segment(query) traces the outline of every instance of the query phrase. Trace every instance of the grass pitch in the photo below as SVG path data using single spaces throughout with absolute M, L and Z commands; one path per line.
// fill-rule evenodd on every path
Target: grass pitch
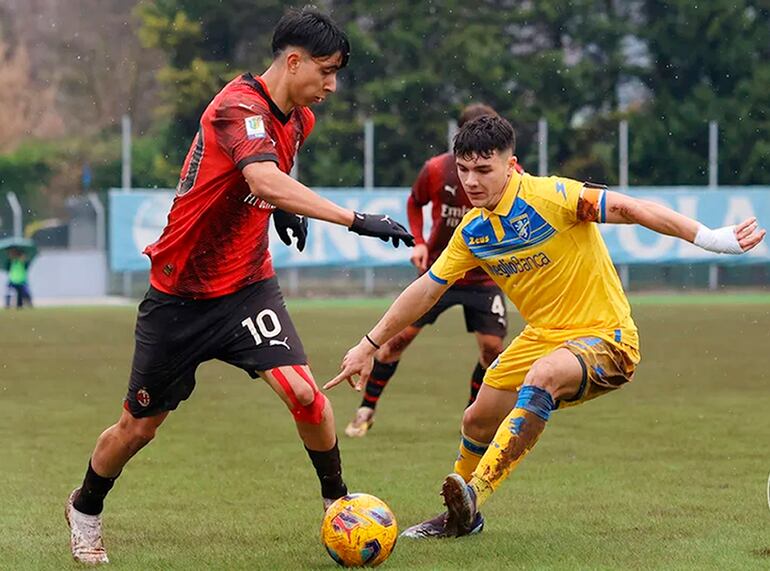
M 770 514 L 767 497 L 770 432 L 770 300 L 761 296 L 731 304 L 732 298 L 708 296 L 696 304 L 665 298 L 640 300 L 634 314 L 641 331 L 643 360 L 634 383 L 618 392 L 570 410 L 555 413 L 537 447 L 486 506 L 487 527 L 481 537 L 420 542 L 401 540 L 385 567 L 391 569 L 762 569 L 770 566 Z M 106 541 L 113 569 L 335 569 L 318 540 L 321 511 L 316 480 L 286 410 L 266 386 L 223 364 L 209 363 L 199 369 L 197 391 L 163 425 L 156 440 L 130 463 L 108 499 L 105 514 Z M 0 313 L 0 569 L 72 569 L 62 508 L 68 494 L 80 481 L 96 436 L 119 416 L 133 349 L 134 309 L 48 309 Z M 340 439 L 346 477 L 351 490 L 373 493 L 391 504 L 402 529 L 440 510 L 438 489 L 456 454 L 460 419 L 476 354 L 474 339 L 465 334 L 460 310 L 454 309 L 424 333 L 407 353 L 382 402 L 374 429 L 364 440 Z M 364 333 L 385 308 L 383 302 L 299 303 L 290 304 L 319 383 L 334 375 L 344 351 Z M 358 404 L 359 396 L 342 385 L 330 393 L 340 432 Z M 522 325 L 513 317 L 512 332 Z

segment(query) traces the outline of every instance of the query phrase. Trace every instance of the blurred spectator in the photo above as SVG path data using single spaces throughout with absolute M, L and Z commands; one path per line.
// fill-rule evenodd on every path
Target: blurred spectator
M 21 250 L 14 248 L 9 248 L 7 255 L 5 269 L 8 273 L 8 282 L 5 303 L 6 310 L 11 307 L 12 294 L 15 290 L 16 296 L 16 305 L 17 309 L 21 309 L 25 304 L 32 307 L 32 300 L 28 282 L 28 270 L 30 261 Z

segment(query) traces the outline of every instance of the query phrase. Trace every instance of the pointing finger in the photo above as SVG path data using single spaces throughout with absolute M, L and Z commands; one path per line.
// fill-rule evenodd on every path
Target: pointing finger
M 350 383 L 350 374 L 344 369 L 342 372 L 331 380 L 324 384 L 322 388 L 325 390 L 331 389 L 341 383 L 342 381 L 347 379 Z

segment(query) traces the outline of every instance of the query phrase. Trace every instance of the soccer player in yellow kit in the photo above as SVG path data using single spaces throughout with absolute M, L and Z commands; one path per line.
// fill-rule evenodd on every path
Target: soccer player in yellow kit
M 474 208 L 463 218 L 448 246 L 428 271 L 405 289 L 374 328 L 346 353 L 340 374 L 325 385 L 327 389 L 345 380 L 360 390 L 372 370 L 372 356 L 379 346 L 427 311 L 453 282 L 480 265 L 506 293 L 528 324 L 488 369 L 476 401 L 464 412 L 460 448 L 453 472 L 444 480 L 442 493 L 447 511 L 403 532 L 411 538 L 463 536 L 481 531 L 484 521 L 478 510 L 535 444 L 554 410 L 581 403 L 623 386 L 632 379 L 640 359 L 638 333 L 625 295 L 596 223 L 639 224 L 657 232 L 681 238 L 712 252 L 740 255 L 758 245 L 766 235 L 754 219 L 714 230 L 656 203 L 635 199 L 599 186 L 559 177 L 537 177 L 516 172 L 515 134 L 508 120 L 487 115 L 464 124 L 455 138 L 454 151 L 459 177 Z

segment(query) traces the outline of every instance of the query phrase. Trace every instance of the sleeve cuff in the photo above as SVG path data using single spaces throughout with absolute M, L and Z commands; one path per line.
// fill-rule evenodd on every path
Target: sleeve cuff
M 433 270 L 429 270 L 428 273 L 429 277 L 435 281 L 436 282 L 442 285 L 447 285 L 448 281 L 437 276 L 431 271 Z
M 278 158 L 275 154 L 269 153 L 265 153 L 261 154 L 248 156 L 242 159 L 236 163 L 236 167 L 241 170 L 249 164 L 257 162 L 261 162 L 270 161 L 274 162 L 278 165 L 280 164 Z

